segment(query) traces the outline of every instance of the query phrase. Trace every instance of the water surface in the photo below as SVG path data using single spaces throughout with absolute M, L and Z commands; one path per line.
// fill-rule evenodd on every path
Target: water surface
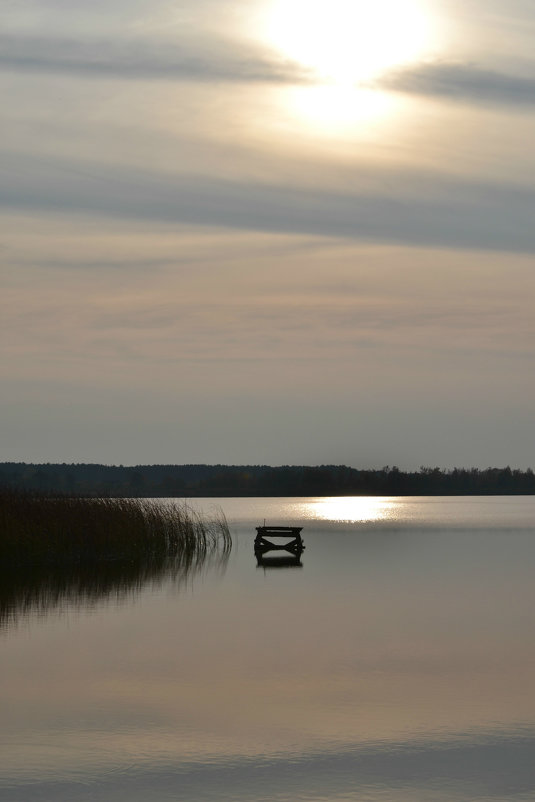
M 150 576 L 122 571 L 91 577 L 48 576 L 5 583 L 0 600 L 1 649 L 0 798 L 7 801 L 148 800 L 314 800 L 412 800 L 532 800 L 535 796 L 535 655 L 534 630 L 535 500 L 530 497 L 195 500 L 201 509 L 221 505 L 230 522 L 234 543 L 230 557 L 187 572 L 163 572 Z M 265 523 L 302 525 L 306 548 L 300 559 L 258 565 L 253 550 L 254 526 Z

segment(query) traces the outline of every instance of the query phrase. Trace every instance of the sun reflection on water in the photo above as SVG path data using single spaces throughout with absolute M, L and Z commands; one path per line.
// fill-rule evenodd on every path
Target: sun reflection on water
M 310 518 L 340 522 L 372 522 L 385 521 L 395 517 L 399 502 L 395 499 L 380 497 L 327 497 L 313 500 L 307 504 L 307 511 Z

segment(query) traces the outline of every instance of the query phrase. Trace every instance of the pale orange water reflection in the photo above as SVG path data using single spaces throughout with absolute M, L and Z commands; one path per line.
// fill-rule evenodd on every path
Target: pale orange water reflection
M 199 505 L 221 504 L 231 521 L 235 544 L 226 572 L 206 573 L 178 588 L 170 579 L 143 589 L 127 602 L 65 606 L 46 617 L 32 617 L 3 635 L 0 693 L 3 713 L 0 741 L 0 797 L 15 802 L 37 799 L 58 802 L 138 800 L 248 800 L 369 800 L 464 802 L 468 800 L 525 800 L 535 796 L 535 779 L 532 756 L 535 743 L 535 665 L 534 619 L 535 503 L 534 499 L 310 499 L 204 499 Z M 258 571 L 253 548 L 254 527 L 265 517 L 283 524 L 301 520 L 306 547 L 300 571 Z
M 391 498 L 357 497 L 329 497 L 317 499 L 307 503 L 308 516 L 327 521 L 348 522 L 352 523 L 368 521 L 382 521 L 395 519 L 400 506 L 399 500 Z

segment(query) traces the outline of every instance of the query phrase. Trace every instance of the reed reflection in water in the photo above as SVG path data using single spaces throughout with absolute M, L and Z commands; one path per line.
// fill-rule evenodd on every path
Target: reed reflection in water
M 67 604 L 89 605 L 103 599 L 120 599 L 130 597 L 151 582 L 157 584 L 168 578 L 180 584 L 210 564 L 224 565 L 230 552 L 232 541 L 225 516 L 220 509 L 210 518 L 179 500 L 120 499 L 64 496 L 21 492 L 4 487 L 0 492 L 0 628 L 14 623 L 22 616 L 32 612 L 44 613 Z
M 160 586 L 163 581 L 171 581 L 177 588 L 190 583 L 193 579 L 211 571 L 222 573 L 226 570 L 232 546 L 230 538 L 221 537 L 211 541 L 208 547 L 183 549 L 173 552 L 141 556 L 136 559 L 121 559 L 60 564 L 56 565 L 38 565 L 13 568 L 5 565 L 0 568 L 0 630 L 14 628 L 24 617 L 32 615 L 44 615 L 68 607 L 87 608 L 106 601 L 114 603 L 129 602 L 147 588 Z

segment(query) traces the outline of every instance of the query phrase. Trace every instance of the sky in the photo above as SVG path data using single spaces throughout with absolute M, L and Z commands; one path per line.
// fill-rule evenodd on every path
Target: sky
M 115 463 L 346 464 L 361 468 L 439 466 L 534 466 L 535 234 L 535 3 L 521 0 L 227 0 L 0 0 L 0 85 L 2 112 L 0 147 L 1 461 Z

